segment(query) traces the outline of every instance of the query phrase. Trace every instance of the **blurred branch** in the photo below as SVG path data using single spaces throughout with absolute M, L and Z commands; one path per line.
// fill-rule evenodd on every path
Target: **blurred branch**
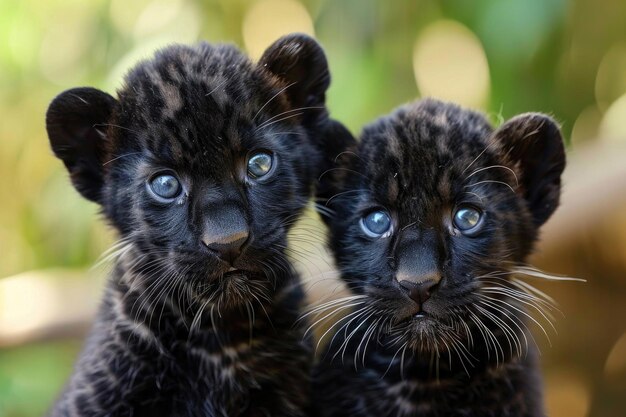
M 558 247 L 564 242 L 570 241 L 586 230 L 590 230 L 608 215 L 626 206 L 626 142 L 595 140 L 594 141 L 580 145 L 568 154 L 568 163 L 563 178 L 563 187 L 561 204 L 554 215 L 542 229 L 542 233 L 539 245 L 539 252 L 548 252 Z
M 69 270 L 46 270 L 44 271 L 29 271 L 13 276 L 0 279 L 0 348 L 54 339 L 81 337 L 89 327 L 97 308 L 101 284 L 101 280 L 93 276 L 87 277 L 85 271 Z

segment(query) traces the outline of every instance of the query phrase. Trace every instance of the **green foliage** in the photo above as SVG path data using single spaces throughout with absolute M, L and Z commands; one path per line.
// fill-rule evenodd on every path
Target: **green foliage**
M 73 86 L 90 85 L 112 92 L 121 84 L 123 73 L 139 59 L 169 42 L 226 41 L 245 46 L 241 28 L 253 1 L 237 0 L 87 0 L 4 0 L 0 4 L 0 176 L 4 181 L 0 191 L 0 245 L 4 257 L 0 265 L 0 278 L 24 271 L 57 266 L 87 268 L 110 244 L 113 235 L 97 217 L 97 206 L 82 200 L 71 187 L 61 163 L 50 152 L 44 127 L 45 108 L 54 95 Z M 394 1 L 358 0 L 301 0 L 314 22 L 315 34 L 327 51 L 334 81 L 327 97 L 333 116 L 345 122 L 356 134 L 366 122 L 419 95 L 413 68 L 414 43 L 424 28 L 441 19 L 456 20 L 475 34 L 481 42 L 489 64 L 490 90 L 484 109 L 497 121 L 523 111 L 549 112 L 562 122 L 568 138 L 578 117 L 586 109 L 597 115 L 596 125 L 585 126 L 584 132 L 595 132 L 608 103 L 596 103 L 596 80 L 600 64 L 610 47 L 626 44 L 626 3 L 622 0 L 438 0 L 402 0 Z M 55 343 L 0 351 L 0 417 L 40 415 L 45 410 L 70 370 L 78 346 L 73 343 Z M 626 81 L 616 72 L 601 83 L 604 94 L 612 99 L 622 96 Z M 575 141 L 595 139 L 583 136 Z
M 0 351 L 0 417 L 7 417 L 38 416 L 43 415 L 54 399 L 58 395 L 59 391 L 72 368 L 73 361 L 79 349 L 80 343 L 72 341 L 27 346 L 8 350 Z

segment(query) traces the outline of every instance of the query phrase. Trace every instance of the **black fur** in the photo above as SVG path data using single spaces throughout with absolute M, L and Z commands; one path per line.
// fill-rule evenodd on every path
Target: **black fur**
M 530 313 L 540 319 L 553 306 L 512 275 L 522 273 L 539 274 L 524 265 L 541 226 L 559 204 L 560 176 L 565 164 L 563 143 L 557 125 L 547 116 L 536 114 L 519 115 L 494 131 L 482 114 L 428 98 L 400 108 L 366 127 L 359 144 L 343 154 L 335 177 L 329 177 L 323 187 L 334 192 L 327 205 L 335 211 L 327 220 L 330 226 L 330 243 L 343 279 L 355 295 L 317 309 L 333 319 L 332 311 L 354 311 L 334 324 L 336 331 L 314 371 L 314 400 L 317 416 L 544 416 L 541 387 L 534 342 L 528 330 Z M 380 237 L 369 237 L 362 226 L 363 218 L 373 211 L 388 212 L 393 227 Z M 457 210 L 465 207 L 483 213 L 475 227 L 462 231 L 454 219 Z
M 313 183 L 332 158 L 322 152 L 337 129 L 348 134 L 338 123 L 328 118 L 324 95 L 330 81 L 324 52 L 315 41 L 304 35 L 289 35 L 272 45 L 256 65 L 230 45 L 171 46 L 157 53 L 153 60 L 142 62 L 129 72 L 117 98 L 92 88 L 69 89 L 53 100 L 47 114 L 47 128 L 53 152 L 65 163 L 76 189 L 85 197 L 100 204 L 105 217 L 119 232 L 122 238 L 111 255 L 116 261 L 101 308 L 86 347 L 66 388 L 53 410 L 52 416 L 302 416 L 309 400 L 311 350 L 296 319 L 303 296 L 297 276 L 285 255 L 287 233 L 306 203 Z M 165 174 L 176 176 L 183 190 L 171 201 L 157 196 L 150 184 L 154 177 Z M 271 175 L 261 178 L 251 176 L 247 170 L 248 159 L 260 150 L 273 156 Z

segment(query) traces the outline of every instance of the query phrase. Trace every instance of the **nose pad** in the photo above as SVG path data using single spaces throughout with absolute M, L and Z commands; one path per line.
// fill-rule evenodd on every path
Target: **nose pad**
M 232 234 L 221 236 L 204 236 L 202 239 L 203 244 L 209 249 L 214 252 L 223 260 L 232 265 L 233 263 L 240 255 L 242 246 L 247 242 L 249 236 L 248 231 L 244 230 Z
M 399 282 L 400 286 L 406 291 L 408 296 L 421 308 L 424 302 L 428 300 L 435 288 L 438 284 L 438 280 L 432 279 L 428 279 L 419 282 L 404 280 Z

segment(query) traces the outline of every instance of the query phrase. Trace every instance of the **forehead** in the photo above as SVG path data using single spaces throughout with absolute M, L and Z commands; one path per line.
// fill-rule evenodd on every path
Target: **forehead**
M 391 206 L 403 203 L 422 206 L 441 201 L 448 202 L 454 199 L 461 188 L 467 185 L 467 177 L 478 168 L 497 163 L 499 149 L 497 144 L 491 141 L 492 128 L 483 115 L 449 104 L 427 100 L 400 108 L 389 116 L 380 119 L 365 129 L 359 147 L 361 160 L 354 162 L 362 166 L 357 171 L 364 173 L 363 184 L 380 203 Z
M 279 89 L 242 54 L 234 47 L 202 44 L 194 47 L 180 46 L 172 47 L 158 53 L 153 60 L 141 63 L 127 75 L 125 88 L 119 93 L 121 106 L 119 125 L 133 136 L 132 141 L 128 139 L 129 134 L 122 134 L 118 147 L 137 147 L 151 155 L 184 165 L 198 164 L 211 165 L 221 162 L 233 152 L 243 152 L 253 147 L 268 146 L 273 135 L 260 133 L 256 129 L 267 117 L 268 112 L 285 111 L 284 99 L 278 97 L 261 113 L 258 109 Z

